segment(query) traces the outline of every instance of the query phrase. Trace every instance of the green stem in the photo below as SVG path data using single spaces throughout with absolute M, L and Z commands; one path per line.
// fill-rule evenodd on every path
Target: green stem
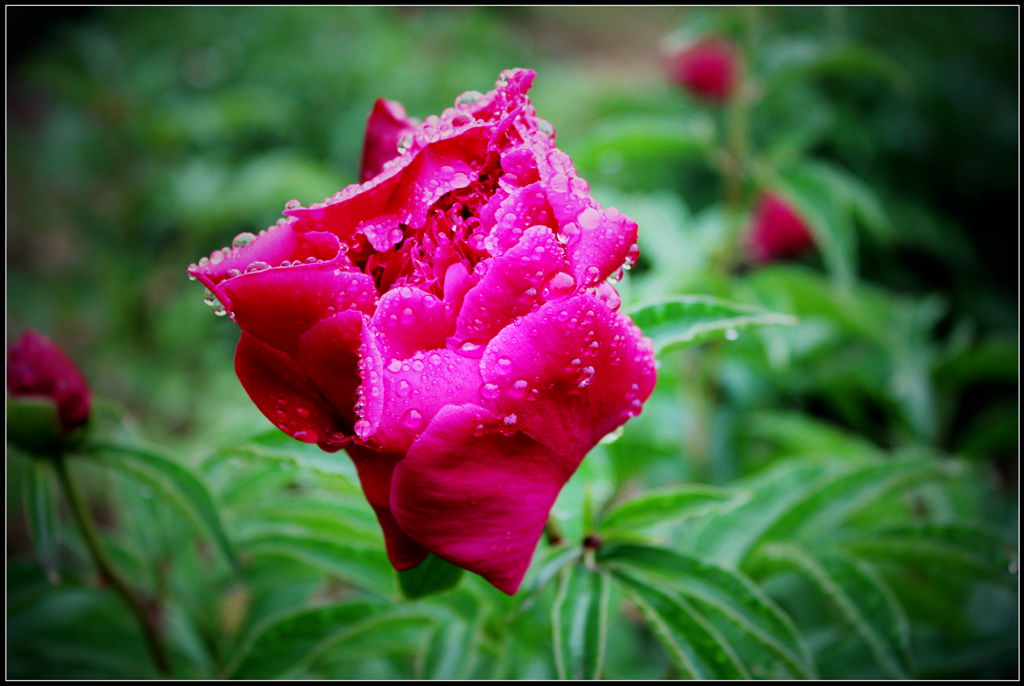
M 565 540 L 560 527 L 556 519 L 553 516 L 548 519 L 545 529 L 546 538 L 549 545 L 554 546 L 562 545 Z
M 81 496 L 69 472 L 65 456 L 56 457 L 55 464 L 58 478 L 76 523 L 85 541 L 93 561 L 102 577 L 127 603 L 138 620 L 146 643 L 154 663 L 159 671 L 164 674 L 170 674 L 170 662 L 162 641 L 160 625 L 160 609 L 158 605 L 148 602 L 139 594 L 132 589 L 116 570 L 103 548 L 98 533 Z

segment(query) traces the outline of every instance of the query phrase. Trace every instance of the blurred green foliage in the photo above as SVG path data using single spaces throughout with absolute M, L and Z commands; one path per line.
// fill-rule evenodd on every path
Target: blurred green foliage
M 8 8 L 8 161 L 7 322 L 9 341 L 27 326 L 46 332 L 76 359 L 98 395 L 93 460 L 71 460 L 115 565 L 159 603 L 176 677 L 441 678 L 665 677 L 1008 678 L 1017 666 L 1018 412 L 1018 9 L 1012 8 L 165 8 Z M 618 439 L 597 446 L 554 507 L 564 543 L 541 543 L 522 592 L 506 598 L 473 575 L 437 574 L 454 589 L 426 595 L 423 579 L 399 581 L 386 560 L 378 527 L 345 456 L 324 454 L 272 430 L 241 390 L 231 366 L 237 327 L 210 314 L 184 267 L 234 236 L 273 223 L 289 198 L 311 204 L 356 180 L 365 119 L 377 96 L 400 100 L 413 117 L 440 111 L 465 89 L 488 90 L 502 68 L 536 68 L 534 103 L 603 204 L 616 206 L 640 222 L 641 261 L 619 284 L 626 310 L 665 297 L 702 295 L 703 310 L 663 308 L 640 313 L 649 334 L 666 336 L 656 392 Z M 136 678 L 155 675 L 132 617 L 100 583 L 46 468 L 16 454 L 8 460 L 7 676 L 18 678 Z M 667 82 L 658 64 L 658 42 L 672 30 L 730 36 L 744 51 L 744 96 L 726 108 L 704 106 Z M 763 188 L 784 190 L 814 224 L 819 250 L 801 260 L 754 267 L 741 250 L 756 195 Z M 764 311 L 795 316 L 793 326 L 754 327 L 734 317 Z M 591 533 L 606 541 L 596 553 L 580 544 Z

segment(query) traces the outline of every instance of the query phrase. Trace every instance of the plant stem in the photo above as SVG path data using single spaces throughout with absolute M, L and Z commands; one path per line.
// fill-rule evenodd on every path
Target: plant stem
M 560 527 L 557 521 L 554 517 L 549 517 L 545 529 L 546 538 L 549 545 L 556 546 L 560 545 L 564 543 L 564 537 Z
M 59 481 L 76 523 L 85 541 L 94 563 L 103 579 L 123 598 L 137 618 L 153 661 L 159 671 L 163 674 L 170 674 L 170 662 L 165 648 L 162 642 L 160 623 L 160 608 L 158 604 L 149 602 L 137 592 L 132 589 L 116 570 L 103 548 L 98 533 L 81 496 L 69 472 L 65 456 L 59 456 L 54 460 Z

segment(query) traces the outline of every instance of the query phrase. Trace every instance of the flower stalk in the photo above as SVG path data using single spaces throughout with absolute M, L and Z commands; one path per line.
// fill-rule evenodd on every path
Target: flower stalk
M 162 639 L 161 617 L 162 613 L 159 603 L 151 601 L 132 588 L 117 571 L 112 562 L 103 548 L 98 532 L 81 495 L 68 469 L 66 456 L 58 456 L 54 461 L 59 483 L 69 506 L 76 524 L 85 542 L 91 558 L 103 580 L 111 586 L 130 608 L 137 620 L 154 664 L 161 674 L 169 674 L 171 670 L 170 661 Z

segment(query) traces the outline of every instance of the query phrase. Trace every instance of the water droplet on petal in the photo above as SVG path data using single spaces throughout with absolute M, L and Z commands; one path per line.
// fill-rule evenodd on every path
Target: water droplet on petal
M 236 235 L 232 241 L 232 246 L 235 248 L 242 248 L 247 246 L 256 240 L 256 236 L 250 232 L 243 232 Z
M 371 432 L 371 426 L 370 422 L 364 419 L 361 419 L 354 423 L 354 431 L 359 438 L 364 438 Z
M 458 96 L 455 101 L 455 105 L 460 105 L 473 104 L 483 97 L 483 94 L 477 91 L 470 90 L 472 91 L 467 91 Z
M 405 135 L 398 141 L 397 148 L 397 152 L 401 155 L 405 153 L 412 147 L 413 141 L 413 135 L 410 133 Z
M 522 378 L 513 383 L 509 391 L 509 396 L 515 398 L 522 398 L 526 396 L 528 389 L 528 382 Z
M 403 424 L 410 429 L 417 429 L 421 428 L 424 422 L 422 414 L 414 409 L 410 409 L 403 417 Z

